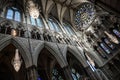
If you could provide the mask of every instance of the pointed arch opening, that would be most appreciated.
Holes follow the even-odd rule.
[[[72,25],[71,25],[66,21],[64,21],[63,25],[65,30],[68,35],[76,35],[72,27]]]
[[[86,79],[90,79],[90,78],[87,72],[83,66],[76,58],[71,52],[67,51],[67,61],[71,71],[70,71],[73,78],[73,80],[80,80],[78,79],[82,80]]]
[[[51,30],[58,32],[61,32],[61,29],[57,21],[58,20],[52,17],[49,17],[48,22],[50,29]]]
[[[27,76],[25,64],[24,60],[21,55],[20,55],[22,60],[22,63],[19,71],[17,73],[15,70],[12,64],[12,61],[15,55],[15,53],[16,47],[12,44],[10,44],[8,45],[0,51],[0,75],[3,75],[1,76],[0,76],[0,80],[27,80]],[[18,53],[20,54],[22,53]]]
[[[38,64],[37,68],[38,74],[38,79],[43,80],[65,80],[64,77],[63,71],[60,65],[57,60],[47,48],[43,48],[38,57],[38,59],[37,66]]]

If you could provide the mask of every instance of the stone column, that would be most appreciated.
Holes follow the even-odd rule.
[[[62,69],[64,73],[65,79],[66,80],[73,80],[71,73],[71,71],[69,67],[67,66]]]
[[[90,67],[89,66],[85,68],[85,69],[90,77],[91,79],[92,80],[99,80],[99,78],[98,78],[96,73],[92,71]]]
[[[116,73],[119,74],[120,73],[120,69],[115,65],[117,64],[114,64],[113,60],[111,63],[114,68],[116,69]]]
[[[34,66],[32,66],[27,69],[27,74],[28,80],[37,80],[37,74],[36,67]]]
[[[0,7],[0,17],[5,17],[6,12],[5,14],[5,8]]]
[[[0,16],[2,14],[3,10],[4,9],[0,8]]]
[[[108,70],[108,66],[106,64],[103,68],[102,66],[101,69],[105,75],[110,79],[108,80],[112,80],[112,73]]]

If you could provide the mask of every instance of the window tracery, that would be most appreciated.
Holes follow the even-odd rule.
[[[104,43],[100,43],[100,47],[108,54],[112,53],[111,52],[106,46]]]
[[[35,19],[31,17],[30,16],[31,23],[32,25],[37,26],[42,28],[43,26],[43,22],[41,18],[40,17],[36,19]]]
[[[67,34],[74,35],[75,35],[75,33],[71,27],[73,27],[68,23],[64,23],[63,26],[64,24],[64,28]]]
[[[48,22],[51,30],[58,32],[62,32],[61,31],[60,27],[56,21],[51,18],[49,18]]]
[[[54,68],[52,72],[52,76],[53,74],[52,79],[53,80],[64,80],[62,76],[61,75],[61,74],[57,68]]]
[[[116,48],[115,47],[107,38],[105,38],[103,39],[107,46],[111,48],[112,50]]]
[[[9,19],[13,19],[13,10],[12,9],[8,9],[6,18]]]
[[[98,46],[93,47],[95,48],[95,49],[99,54],[102,58],[107,58],[102,48]]]
[[[79,77],[83,77],[73,68],[71,69],[73,80],[79,80],[81,78]]]
[[[118,37],[120,38],[120,33],[117,29],[113,29],[113,33]]]
[[[93,5],[89,3],[84,3],[84,5],[83,3],[77,11],[76,10],[75,17],[75,24],[77,28],[81,28],[79,27],[83,28],[87,28],[85,27],[88,26],[93,20],[95,16],[95,10]]]
[[[7,19],[11,19],[17,21],[19,21],[20,23],[21,19],[21,15],[20,10],[14,7],[9,7],[7,10],[6,17]]]

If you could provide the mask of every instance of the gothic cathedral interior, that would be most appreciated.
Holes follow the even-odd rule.
[[[0,0],[0,80],[120,80],[120,22],[120,0]]]

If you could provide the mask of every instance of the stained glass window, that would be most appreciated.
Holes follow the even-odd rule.
[[[51,30],[55,30],[54,26],[50,20],[49,22],[48,22]]]
[[[53,30],[57,32],[60,32],[61,30],[57,22],[54,20],[50,18],[49,17],[49,22],[48,22],[51,30]]]
[[[113,33],[120,38],[120,33],[117,29],[113,29]]]
[[[73,67],[71,71],[72,73],[73,80],[80,80],[81,75],[80,75]]]
[[[107,38],[104,38],[104,41],[112,50],[116,48],[115,47]]]
[[[37,25],[40,27],[43,27],[43,23],[41,18],[37,18],[36,21],[37,21]]]
[[[81,27],[81,25],[83,29],[84,28],[90,24],[93,20],[95,16],[95,10],[93,5],[89,3],[83,3],[77,11],[76,10],[75,17],[75,24],[77,28]]]
[[[35,19],[30,16],[31,24],[35,26],[43,27],[43,23],[41,18],[40,17],[36,19]]]
[[[32,26],[33,25],[36,25],[36,22],[34,18],[30,17],[31,21]]]
[[[104,51],[108,54],[110,54],[111,53],[109,49],[107,48],[105,44],[101,43],[100,44],[100,45]]]
[[[8,19],[13,19],[13,10],[12,9],[8,9],[6,17]]]
[[[11,7],[7,9],[6,19],[7,18],[8,19],[12,19],[16,21],[20,21],[19,22],[21,21],[21,16],[20,12],[17,8],[13,7]]]
[[[110,40],[111,41],[116,44],[119,44],[119,42],[117,38],[113,35],[109,33],[106,31],[104,31],[104,32]]]
[[[19,17],[21,17],[20,12],[16,11],[15,14],[15,21],[20,21],[21,18]]]
[[[36,79],[38,80],[43,80],[40,78],[40,77]]]
[[[54,68],[52,72],[52,76],[53,74],[52,79],[53,80],[64,80],[62,76],[61,77],[61,72],[58,71],[58,69]]]
[[[67,33],[67,34],[74,35],[75,35],[75,33],[71,27],[73,27],[68,23],[64,23],[63,26],[64,24],[64,28]]]
[[[97,52],[101,55],[99,56],[103,56],[101,57],[106,58],[106,56],[104,52],[100,47],[96,47]]]

